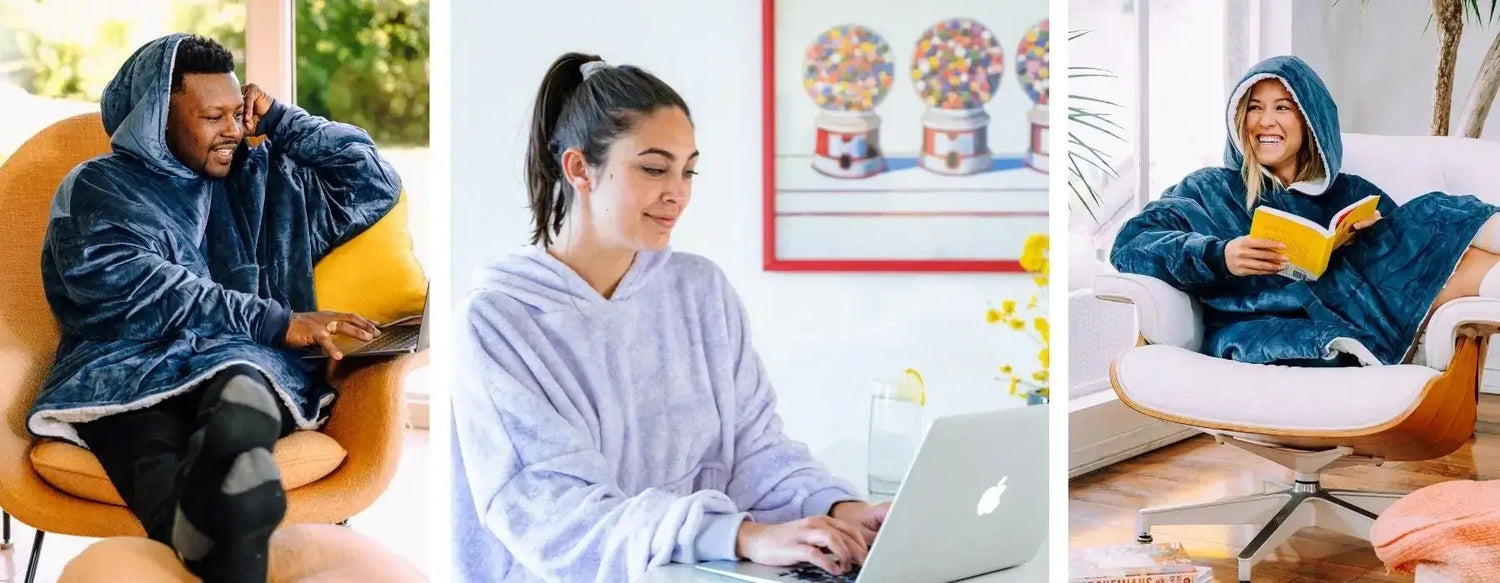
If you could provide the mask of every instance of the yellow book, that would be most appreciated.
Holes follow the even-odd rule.
[[[1283,252],[1289,260],[1281,275],[1297,280],[1317,280],[1327,268],[1332,253],[1353,235],[1355,224],[1375,217],[1379,201],[1379,195],[1372,195],[1350,205],[1338,212],[1327,226],[1319,225],[1302,217],[1280,210],[1263,206],[1256,208],[1249,235],[1253,238],[1271,239],[1285,244],[1287,248]]]

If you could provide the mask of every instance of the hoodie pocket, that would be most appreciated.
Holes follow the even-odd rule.
[[[728,468],[719,462],[703,462],[686,474],[663,485],[659,489],[680,496],[684,496],[697,491],[708,490],[725,491],[729,478]]]

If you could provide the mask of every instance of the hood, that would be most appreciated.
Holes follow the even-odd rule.
[[[131,154],[156,170],[177,177],[194,178],[199,176],[176,159],[168,147],[165,135],[169,106],[172,72],[178,43],[188,35],[172,34],[152,41],[136,50],[126,61],[105,89],[101,101],[101,116],[105,131],[110,137],[113,151]]]
[[[1287,186],[1304,194],[1317,195],[1324,193],[1340,171],[1342,154],[1341,133],[1336,103],[1321,79],[1307,63],[1295,56],[1276,56],[1261,62],[1250,69],[1233,88],[1226,108],[1227,142],[1225,150],[1225,166],[1240,171],[1245,160],[1240,147],[1240,129],[1234,122],[1236,105],[1241,101],[1256,82],[1272,78],[1280,80],[1287,88],[1298,105],[1311,132],[1312,140],[1305,140],[1304,147],[1315,147],[1326,171],[1326,176],[1316,183],[1298,183]]]
[[[548,253],[540,245],[527,245],[516,253],[483,266],[476,272],[475,289],[497,291],[534,309],[544,312],[575,310],[586,305],[625,300],[639,293],[653,282],[666,264],[671,254],[670,249],[656,252],[638,252],[634,261],[610,299],[604,298],[570,267]]]

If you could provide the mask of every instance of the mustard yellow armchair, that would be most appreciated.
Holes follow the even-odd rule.
[[[26,416],[51,364],[60,333],[44,296],[39,265],[51,198],[66,174],[80,162],[110,152],[109,143],[97,112],[60,120],[27,141],[0,168],[0,287],[0,403],[4,408],[4,426],[0,430],[0,507],[4,512],[4,545],[10,545],[10,516],[37,529],[25,580],[33,581],[45,532],[90,537],[144,536],[144,529],[124,505],[95,458],[86,450],[60,441],[35,439],[26,429]],[[278,442],[274,452],[288,490],[288,512],[284,523],[341,523],[370,506],[392,481],[401,454],[405,412],[402,383],[408,372],[426,363],[426,352],[337,368],[330,374],[341,393],[330,420],[319,432],[300,431]]]

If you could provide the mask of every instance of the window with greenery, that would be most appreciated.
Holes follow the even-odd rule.
[[[418,259],[426,263],[429,157],[429,0],[297,0],[295,4],[295,82],[296,102],[311,113],[364,128],[376,140],[382,155],[395,167],[402,180],[408,202],[409,220]]]
[[[133,51],[150,40],[177,30],[217,39],[236,55],[237,74],[244,75],[244,48],[245,0],[153,0],[145,2],[120,2],[108,0],[6,0],[0,3],[0,112],[0,163],[30,136],[54,122],[74,115],[97,111],[102,90]]]

